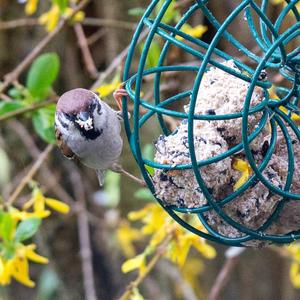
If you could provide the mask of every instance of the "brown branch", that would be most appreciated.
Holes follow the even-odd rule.
[[[93,89],[99,87],[113,71],[119,67],[122,61],[127,55],[129,50],[129,46],[127,46],[120,54],[116,56],[108,67],[104,72],[101,72],[98,78],[92,86],[91,89]],[[148,33],[148,29],[145,29],[141,34],[138,42],[142,41],[147,35]]]
[[[3,121],[13,118],[26,113],[48,106],[54,103],[56,103],[56,101],[55,99],[51,99],[44,102],[41,102],[35,103],[23,108],[17,109],[13,111],[7,113],[1,116],[0,117],[0,122]]]
[[[83,60],[85,64],[85,66],[91,77],[91,78],[96,79],[98,75],[98,71],[96,67],[92,56],[90,51],[86,37],[83,29],[81,24],[77,23],[73,26],[73,27],[78,40],[79,47],[80,47],[83,58]]]
[[[146,267],[146,268],[143,272],[139,274],[137,278],[128,285],[124,293],[120,296],[119,300],[128,300],[132,294],[133,290],[139,286],[156,265],[157,263],[162,257],[164,255],[169,243],[173,237],[174,232],[176,228],[175,224],[170,230],[167,235],[166,237],[161,244],[157,247],[155,255],[152,258]]]
[[[9,205],[12,205],[24,188],[34,176],[46,159],[49,154],[52,150],[53,149],[53,145],[49,144],[41,154],[34,164],[33,164],[31,168],[27,174],[21,181],[13,193],[9,198],[7,201],[8,206]]]
[[[82,24],[86,26],[96,26],[113,27],[119,29],[131,30],[131,31],[136,29],[137,23],[125,21],[111,19],[93,18],[85,18]]]
[[[87,212],[86,205],[85,193],[84,188],[82,183],[82,179],[78,171],[72,169],[71,177],[74,193],[77,203],[78,208],[77,213],[78,230],[80,247],[81,261],[83,276],[83,280],[85,295],[85,300],[97,300],[94,278],[93,269],[92,254],[91,247],[90,232]]]
[[[208,297],[208,300],[217,300],[221,299],[221,293],[224,288],[228,282],[230,278],[231,274],[237,263],[238,262],[240,253],[244,251],[244,248],[242,248],[230,247],[227,251],[228,254],[226,258],[225,262],[218,275],[213,285]],[[230,254],[228,253],[231,252]]]
[[[74,9],[70,15],[68,17],[62,18],[54,30],[47,34],[44,39],[41,40],[38,45],[34,48],[32,50],[18,66],[12,71],[6,75],[4,77],[4,81],[0,86],[0,93],[1,93],[15,80],[17,80],[20,75],[31,63],[36,57],[48,44],[64,27],[67,23],[68,21],[72,19],[75,14],[87,5],[90,0],[82,0]]]
[[[100,28],[100,29],[96,31],[96,32],[92,34],[87,38],[87,42],[88,46],[90,46],[94,44],[95,43],[107,33],[107,28]]]
[[[54,176],[53,171],[49,169],[46,161],[41,168],[42,182],[43,180],[44,185],[51,189],[54,194],[60,199],[72,206],[75,204],[72,198],[65,190],[60,184],[58,179]],[[19,137],[22,142],[28,151],[33,160],[37,160],[41,154],[41,152],[35,143],[35,142],[29,131],[27,129],[23,124],[17,121],[13,120],[8,124],[9,128],[15,132]]]
[[[32,26],[39,25],[38,20],[39,19],[24,18],[26,19],[21,19],[6,21],[0,21],[0,31],[10,29],[19,28],[17,27]]]

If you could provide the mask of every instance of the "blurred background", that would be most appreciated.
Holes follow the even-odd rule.
[[[15,106],[26,111],[10,116],[5,115],[15,109],[0,107],[0,131],[0,188],[2,201],[9,199],[48,144],[53,142],[53,110],[40,116],[36,115],[37,106],[48,107],[46,101],[55,102],[58,96],[70,89],[79,87],[99,89],[108,103],[114,105],[112,92],[120,82],[126,51],[139,18],[150,1],[134,0],[90,0],[79,10],[83,15],[76,15],[62,26],[59,17],[69,18],[64,6],[73,11],[81,1],[60,1],[0,0],[0,77],[4,83],[9,79],[6,75],[20,65],[36,46],[50,37],[39,53],[56,53],[61,65],[50,92],[37,105],[28,94],[28,71],[38,54],[17,74],[0,95],[1,101],[27,101],[27,106]],[[45,219],[32,239],[37,246],[38,252],[49,259],[49,263],[45,265],[30,263],[30,277],[37,285],[32,289],[14,280],[10,284],[0,288],[1,299],[118,299],[128,288],[128,284],[141,275],[140,263],[137,269],[127,273],[122,272],[122,263],[145,250],[156,229],[146,234],[143,226],[169,222],[163,211],[155,212],[155,203],[148,191],[126,177],[111,172],[107,174],[105,187],[100,190],[95,172],[63,157],[55,146],[37,172],[15,198],[14,205],[20,207],[34,196],[33,190],[39,189],[44,197],[55,198],[68,204],[72,209],[65,215],[53,212],[50,218]],[[192,247],[182,267],[171,255],[158,255],[156,250],[147,255],[147,263],[157,256],[157,260],[146,275],[126,299],[207,299],[216,283],[216,279],[226,263],[224,254],[227,248],[210,242],[210,247],[197,252],[197,247]],[[291,271],[291,262],[296,259],[300,249],[266,248],[257,250],[248,248],[236,259],[232,261],[221,292],[221,296],[209,299],[299,299],[300,294],[297,288],[297,271]],[[226,1],[209,1],[208,5],[220,21],[224,19],[239,1],[230,0]],[[140,177],[138,168],[125,141],[122,159],[123,168]],[[243,16],[239,17],[235,29],[240,41],[250,49],[256,48],[243,25]],[[197,16],[190,22],[191,29],[200,24],[208,27],[199,34],[208,43],[215,32],[203,17]],[[182,14],[194,1],[174,0],[174,13]],[[174,91],[179,84],[190,84],[175,76],[169,81],[164,92]],[[149,221],[135,215],[128,221],[127,214],[146,207],[142,214],[153,213]],[[282,8],[281,1],[274,1],[270,10],[270,15],[275,14]],[[174,61],[191,59],[173,49]],[[223,42],[218,47],[234,54],[230,46]],[[145,139],[152,145],[150,132],[154,129],[149,128],[149,136],[145,133]],[[151,157],[152,147],[144,147]],[[157,48],[152,50],[154,61]]]

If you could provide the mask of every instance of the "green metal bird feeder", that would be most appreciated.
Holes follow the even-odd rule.
[[[150,190],[169,215],[188,230],[208,240],[234,246],[244,246],[256,241],[268,244],[275,243],[282,244],[292,242],[300,238],[300,226],[287,233],[278,233],[271,229],[281,216],[287,203],[297,203],[300,199],[299,192],[292,191],[295,170],[298,168],[294,148],[300,139],[300,132],[296,123],[299,109],[298,104],[300,97],[300,23],[299,0],[286,0],[275,18],[269,14],[272,3],[268,0],[247,0],[235,1],[235,7],[225,19],[218,20],[210,10],[209,5],[213,0],[194,0],[181,17],[172,22],[165,21],[169,11],[174,4],[172,0],[153,0],[145,12],[133,36],[126,62],[123,78],[129,97],[123,97],[123,110],[125,118],[125,129],[133,155]],[[219,70],[247,84],[242,110],[233,113],[223,114],[208,112],[203,114],[195,113],[197,104],[197,96],[202,83],[210,70]],[[142,151],[143,145],[141,131],[146,127],[155,124],[160,128],[160,134],[165,137],[176,135],[179,130],[171,131],[166,121],[166,116],[175,120],[182,120],[180,124],[185,124],[187,130],[186,139],[189,162],[176,164],[163,163],[145,158]],[[198,158],[195,147],[195,123],[200,122],[209,124],[225,120],[239,120],[241,140],[222,152],[203,160]],[[171,172],[180,172],[192,170],[197,187],[206,200],[206,204],[190,206],[183,204],[169,204],[159,197],[153,177],[152,169],[168,176]],[[217,199],[213,194],[205,179],[204,169],[226,159],[235,159],[242,154],[251,169],[247,180],[238,188]],[[279,199],[274,205],[270,214],[256,227],[248,226],[230,213],[225,208],[251,190],[258,183],[267,189],[270,197],[275,195]],[[288,169],[282,185],[275,185],[266,174],[268,166],[277,148],[283,144],[287,155],[286,161]],[[187,74],[193,74],[192,88],[180,91],[169,97],[163,97],[162,82],[167,82],[170,73]],[[205,40],[194,37],[183,30],[183,26],[191,20],[195,21],[197,14],[209,25],[209,33]],[[268,146],[259,164],[255,158],[252,143],[267,127],[270,131]],[[255,42],[255,51],[244,45],[238,38],[236,20],[243,21],[243,28],[248,30],[250,38]],[[227,235],[219,231],[207,216],[212,213],[222,223],[240,233],[236,235]],[[161,50],[155,66],[148,67],[147,63],[152,45],[157,41],[161,44]],[[196,64],[175,63],[167,56],[171,53],[184,53]],[[251,106],[251,99],[258,88],[263,96],[258,104]],[[249,133],[249,117],[259,114],[259,122]],[[226,42],[232,50],[232,54],[221,51],[221,42]],[[154,93],[150,100],[146,100],[144,89],[147,85],[147,91]],[[203,229],[194,222],[188,221],[191,216],[196,216]],[[132,119],[128,119],[128,105],[133,105]],[[284,142],[278,146],[278,137],[280,133]],[[223,62],[233,61],[236,68]],[[145,41],[141,44],[141,35],[146,35]],[[188,110],[182,110],[183,105],[188,105]],[[265,72],[272,77],[266,79]],[[261,210],[258,204],[256,210]]]

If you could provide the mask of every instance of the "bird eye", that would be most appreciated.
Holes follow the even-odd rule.
[[[76,117],[72,114],[68,113],[64,113],[65,117],[69,120],[72,120]]]

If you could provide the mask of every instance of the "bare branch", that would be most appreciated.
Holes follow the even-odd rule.
[[[20,19],[7,21],[0,21],[0,31],[5,30],[12,29],[20,27],[28,26],[32,26],[39,25],[38,20],[39,19],[25,18],[24,19]]]
[[[129,46],[127,46],[119,55],[114,58],[114,59],[105,71],[101,73],[97,80],[96,81],[92,86],[91,89],[97,88],[98,87],[106,80],[108,76],[110,76],[113,71],[119,67],[122,61],[127,55],[129,50]],[[148,29],[145,29],[141,34],[139,40],[139,42],[143,40],[147,35],[148,33]]]
[[[82,179],[78,171],[72,169],[71,179],[75,196],[77,203],[78,208],[77,212],[78,218],[77,217],[78,225],[78,229],[80,248],[81,260],[83,276],[83,280],[86,300],[97,300],[94,278],[93,270],[92,255],[91,247],[90,232],[86,204],[85,193],[84,188],[82,183]]]
[[[27,174],[21,181],[18,186],[13,193],[9,198],[7,201],[7,204],[12,205],[24,188],[34,176],[46,159],[53,148],[53,145],[49,144],[41,154],[34,164],[33,164],[31,168]]]
[[[132,22],[117,20],[110,19],[92,18],[85,18],[82,24],[86,26],[96,26],[113,27],[119,29],[132,30],[130,31],[135,30],[135,29],[137,25],[136,23]]]
[[[208,297],[208,300],[217,300],[221,299],[221,293],[224,288],[228,282],[230,278],[231,274],[237,263],[239,259],[239,255],[243,252],[245,248],[230,247],[227,251],[225,255],[226,255],[226,259],[224,264],[219,273],[213,285]]]
[[[4,81],[0,86],[0,93],[1,93],[15,80],[17,80],[20,75],[31,63],[36,57],[48,44],[58,33],[62,30],[69,20],[71,20],[76,13],[87,5],[90,0],[82,0],[75,8],[72,13],[68,17],[62,18],[54,30],[47,34],[44,39],[41,40],[39,44],[35,47],[15,69],[9,73],[4,77]]]
[[[79,46],[81,50],[85,66],[90,75],[93,79],[96,79],[98,75],[98,71],[96,67],[92,56],[90,51],[86,37],[83,29],[81,24],[78,23],[74,25],[74,27],[75,33],[77,37]]]

